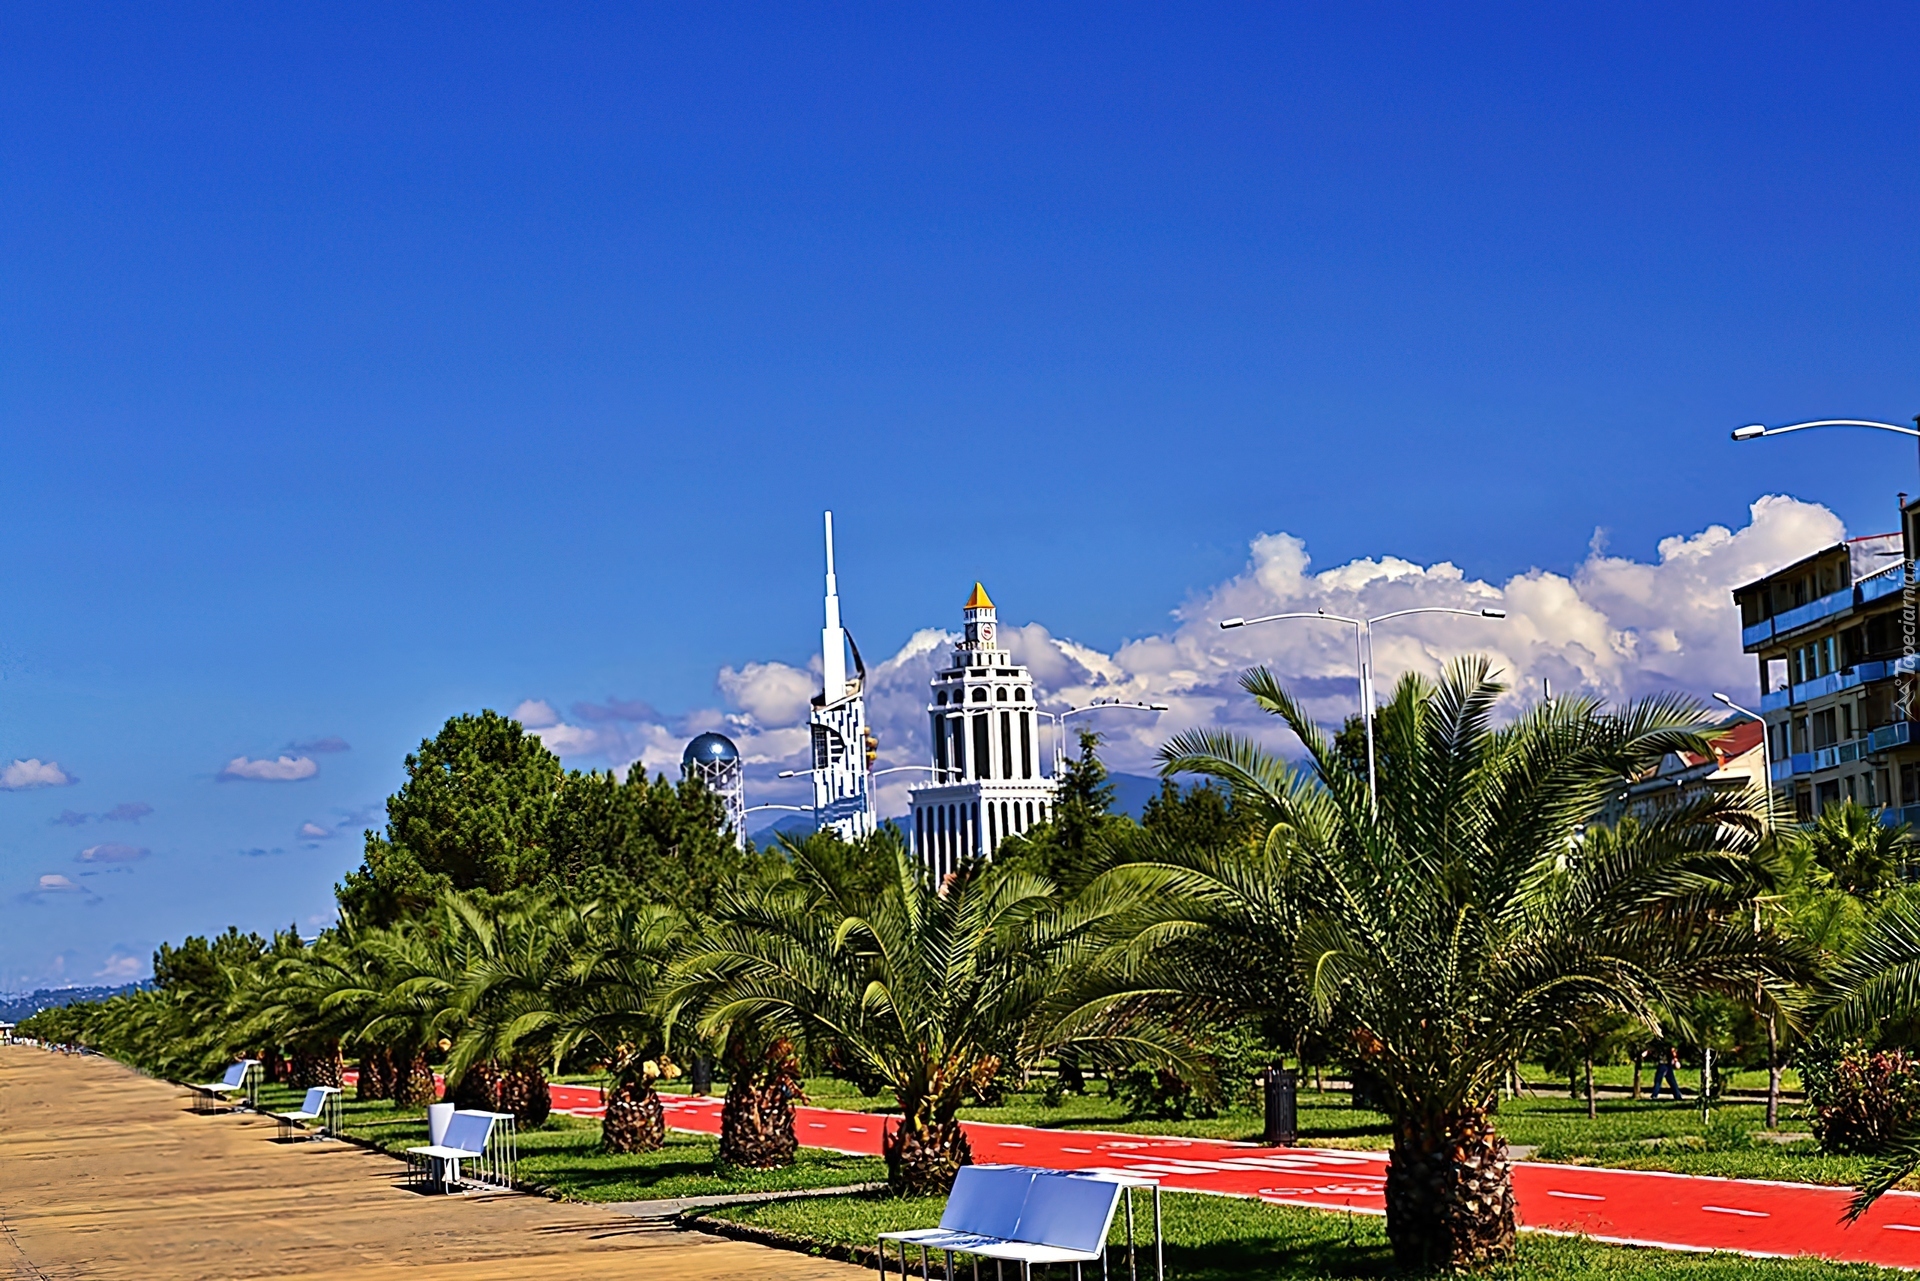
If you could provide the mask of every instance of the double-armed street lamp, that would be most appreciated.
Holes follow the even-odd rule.
[[[1071,708],[1061,713],[1054,713],[1035,708],[1036,715],[1055,721],[1053,761],[1053,775],[1057,780],[1062,766],[1066,718],[1097,711],[1120,709],[1144,711],[1158,713],[1169,710],[1169,705],[1162,703],[1149,703],[1112,698],[1108,699],[1096,699],[1085,705]]]
[[[1372,627],[1376,624],[1417,614],[1447,614],[1490,619],[1506,619],[1506,610],[1491,608],[1473,610],[1445,607],[1417,607],[1363,619],[1330,614],[1325,611],[1283,613],[1251,618],[1232,617],[1221,621],[1219,627],[1224,630],[1286,620],[1324,620],[1352,626],[1356,629],[1356,656],[1367,756],[1367,773],[1370,805],[1377,807],[1377,790],[1373,726],[1374,706],[1372,671]]]

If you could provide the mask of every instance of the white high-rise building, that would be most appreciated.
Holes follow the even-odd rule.
[[[929,709],[934,782],[911,789],[914,851],[939,880],[972,856],[990,858],[1006,837],[1023,833],[1051,815],[1056,785],[1043,774],[1032,676],[1000,647],[995,606],[978,582],[964,606],[964,637],[952,652],[950,665],[933,676]]]
[[[826,549],[825,623],[822,634],[823,692],[812,701],[810,719],[813,751],[812,772],[816,824],[850,840],[872,835],[877,825],[870,784],[870,770],[877,746],[869,730],[863,696],[865,673],[856,645],[853,649],[856,674],[849,678],[846,658],[850,640],[842,625],[834,564],[832,514],[825,513]]]

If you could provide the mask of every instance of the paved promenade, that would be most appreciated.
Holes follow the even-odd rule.
[[[410,1281],[527,1281],[644,1278],[648,1281],[742,1277],[763,1281],[845,1281],[870,1274],[858,1268],[637,1221],[597,1207],[556,1203],[532,1196],[428,1197],[398,1187],[402,1166],[393,1159],[339,1142],[278,1144],[272,1120],[251,1116],[192,1116],[184,1092],[102,1059],[59,1056],[30,1047],[0,1046],[0,1277],[39,1281],[171,1281],[246,1278],[406,1278]]]

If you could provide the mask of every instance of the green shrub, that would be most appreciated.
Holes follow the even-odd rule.
[[[1902,1049],[1870,1050],[1857,1043],[1829,1051],[1804,1054],[1801,1058],[1801,1075],[1807,1092],[1809,1120],[1822,1150],[1834,1154],[1872,1155],[1886,1152],[1894,1136],[1920,1116],[1920,1062]]]

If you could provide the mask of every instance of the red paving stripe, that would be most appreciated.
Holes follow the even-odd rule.
[[[1840,1222],[1852,1194],[1850,1189],[1770,1181],[1728,1179],[1540,1163],[1515,1163],[1513,1175],[1521,1222],[1530,1229],[1612,1242],[1688,1250],[1728,1250],[1756,1256],[1816,1255],[1833,1259],[1920,1269],[1920,1193],[1890,1193],[1851,1228]],[[1167,1189],[1242,1196],[1283,1204],[1374,1214],[1384,1213],[1385,1153],[1329,1149],[1269,1148],[1245,1143],[970,1123],[964,1127],[977,1153],[1003,1151],[1023,1164],[1056,1169],[1103,1170],[1158,1178]],[[808,1134],[808,1145],[853,1155],[879,1156],[886,1116],[801,1106],[795,1120]],[[669,1127],[691,1133],[718,1133],[721,1099],[668,1094],[662,1097]],[[603,1095],[593,1087],[553,1085],[554,1109],[589,1117],[603,1114]]]

